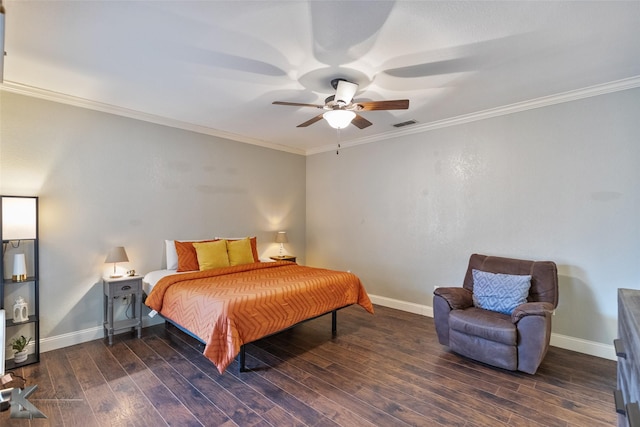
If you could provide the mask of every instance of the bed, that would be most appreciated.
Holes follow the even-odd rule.
[[[335,334],[337,310],[357,303],[373,315],[373,306],[359,278],[352,273],[302,266],[288,261],[268,262],[257,261],[240,265],[227,266],[200,271],[179,272],[172,269],[154,271],[146,275],[143,281],[146,295],[145,304],[182,330],[205,344],[203,354],[214,363],[221,374],[239,354],[240,370],[245,370],[244,357],[244,345],[291,327],[307,320],[331,313],[333,317],[332,327]]]

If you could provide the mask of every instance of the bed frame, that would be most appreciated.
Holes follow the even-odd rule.
[[[313,320],[331,313],[332,319],[332,336],[337,336],[337,311],[350,306],[351,304],[347,305],[301,321],[288,327],[268,335],[266,335],[252,342],[275,335],[295,327],[303,323]],[[206,346],[206,343],[194,334],[185,328],[181,326],[172,320],[158,313],[165,321],[165,326],[169,323],[184,333],[195,339],[202,344]],[[245,349],[246,345],[251,343],[251,342],[241,345],[240,351],[237,357],[239,365],[239,372],[247,372],[252,370],[246,368],[246,354]]]

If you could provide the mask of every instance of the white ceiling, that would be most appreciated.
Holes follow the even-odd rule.
[[[374,125],[362,130],[352,126],[341,131],[342,146],[378,140],[506,107],[570,93],[640,85],[640,1],[620,2],[559,2],[303,1],[46,1],[4,0],[6,15],[5,60],[3,89],[113,112],[303,154],[335,148],[337,133],[323,120],[307,128],[295,127],[323,111],[318,109],[271,105],[274,100],[320,104],[334,92],[329,83],[332,78],[343,77],[360,85],[356,100],[411,99],[408,111],[371,111],[360,113]],[[398,130],[390,125],[413,119],[419,123]]]

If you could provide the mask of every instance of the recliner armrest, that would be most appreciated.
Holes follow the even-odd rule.
[[[435,289],[434,294],[441,297],[445,299],[451,308],[452,309],[463,309],[468,308],[473,306],[472,293],[468,290],[464,288],[460,287],[440,287]]]
[[[515,308],[511,315],[512,322],[515,324],[525,316],[544,316],[549,315],[553,313],[554,308],[552,304],[547,302],[528,302],[523,304],[522,304]]]

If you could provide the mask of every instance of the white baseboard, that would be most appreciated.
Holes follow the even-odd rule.
[[[550,345],[561,348],[587,354],[611,360],[617,361],[617,358],[614,346],[573,337],[552,333],[551,338]]]
[[[380,296],[368,294],[373,304],[381,305],[382,306],[429,317],[433,317],[433,308],[429,306],[398,300]]]
[[[550,345],[568,350],[574,351],[598,357],[616,361],[617,359],[613,345],[609,345],[568,336],[552,333],[550,343]],[[433,317],[433,308],[429,306],[373,295],[369,295],[372,302],[379,305],[429,317]]]
[[[92,328],[46,338],[40,340],[40,351],[45,352],[78,344],[98,339],[105,338],[103,325]],[[143,328],[155,324],[161,323],[157,319],[153,320],[143,315]]]
[[[556,347],[591,355],[612,360],[617,360],[613,345],[609,345],[568,336],[552,333],[550,344]],[[60,335],[41,339],[40,344],[41,353],[97,339],[104,339],[104,331],[102,326],[98,326],[80,331]],[[429,306],[380,296],[374,295],[369,295],[372,302],[375,304],[428,317],[433,317],[433,308]],[[143,320],[143,327],[159,323],[157,319],[153,320],[144,315]]]
[[[45,352],[78,344],[102,338],[104,337],[104,328],[101,326],[64,334],[46,338],[40,339],[40,351]]]

